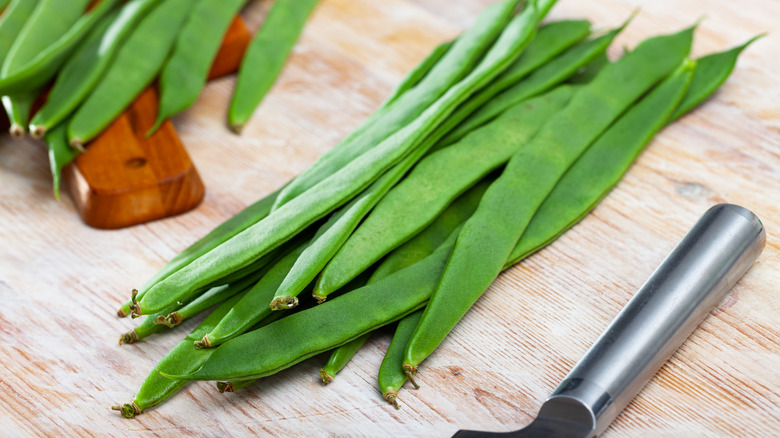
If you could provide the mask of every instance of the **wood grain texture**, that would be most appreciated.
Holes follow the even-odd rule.
[[[744,53],[733,76],[707,103],[660,133],[615,190],[584,220],[544,250],[502,274],[420,371],[421,389],[401,392],[402,410],[394,410],[382,400],[374,381],[390,332],[377,334],[327,388],[319,385],[317,371],[328,358],[320,355],[234,394],[220,394],[209,384],[192,384],[164,405],[129,422],[108,409],[113,403],[129,401],[152,366],[197,322],[190,321],[179,331],[118,348],[116,338],[134,323],[114,316],[115,307],[162,264],[214,226],[299,173],[373,111],[392,88],[435,44],[458,34],[490,0],[322,0],[276,85],[239,138],[223,127],[234,79],[212,81],[193,108],[172,120],[209,189],[203,202],[191,213],[111,233],[87,228],[75,216],[72,203],[52,200],[45,152],[28,142],[14,142],[6,135],[0,139],[0,310],[0,430],[4,435],[143,436],[448,436],[461,427],[508,431],[526,424],[536,413],[541,403],[698,217],[715,202],[743,204],[764,220],[769,242],[758,262],[606,432],[605,437],[775,436],[780,425],[780,212],[780,108],[778,104],[780,60],[780,3],[775,1],[561,0],[551,13],[551,19],[587,17],[600,29],[620,24],[638,5],[643,9],[610,50],[613,57],[649,36],[678,30],[706,14],[696,36],[694,54],[699,55],[733,46],[760,32],[771,32]],[[250,29],[257,29],[270,2],[253,1],[246,12]]]

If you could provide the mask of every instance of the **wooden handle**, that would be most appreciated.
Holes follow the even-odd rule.
[[[166,121],[155,134],[147,138],[146,134],[156,121],[158,98],[154,87],[150,87],[96,139],[88,145],[86,152],[78,156],[75,161],[64,169],[63,174],[70,193],[84,222],[93,227],[107,229],[126,227],[186,212],[199,204],[205,194],[205,187],[170,121]],[[251,39],[251,35],[240,18],[236,17],[228,30],[209,74],[209,80],[235,72]]]

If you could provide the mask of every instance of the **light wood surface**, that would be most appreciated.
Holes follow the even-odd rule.
[[[235,394],[218,394],[211,384],[192,384],[165,404],[129,421],[109,410],[112,404],[129,401],[152,366],[196,323],[192,320],[179,331],[133,345],[117,346],[118,335],[131,327],[134,321],[115,318],[116,305],[174,254],[224,220],[302,171],[375,109],[390,90],[434,45],[459,33],[490,0],[322,0],[281,78],[239,138],[224,127],[233,78],[212,81],[192,110],[172,120],[209,190],[198,208],[185,215],[117,231],[100,231],[84,226],[69,199],[58,203],[52,198],[45,151],[30,141],[14,142],[6,134],[0,138],[0,245],[0,435],[195,436],[259,435],[306,436],[448,436],[459,428],[513,430],[531,421],[541,403],[698,217],[710,206],[723,201],[744,205],[764,220],[769,241],[759,261],[606,432],[605,437],[775,436],[780,428],[780,190],[780,57],[780,5],[777,1],[561,0],[551,13],[550,19],[586,17],[599,29],[619,24],[639,5],[643,9],[610,50],[613,58],[647,36],[675,31],[706,15],[696,35],[695,56],[733,46],[760,32],[771,32],[744,53],[733,76],[709,102],[660,133],[617,188],[584,220],[549,247],[501,275],[419,372],[420,389],[401,392],[402,410],[396,411],[384,402],[375,387],[376,372],[390,333],[376,335],[328,387],[319,386],[317,370],[328,358],[319,355]],[[251,29],[258,27],[270,2],[253,1],[245,13]]]

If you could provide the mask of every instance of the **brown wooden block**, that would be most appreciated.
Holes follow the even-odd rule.
[[[64,176],[70,193],[83,219],[88,225],[98,228],[120,228],[170,216],[190,210],[202,200],[205,190],[197,171],[192,163],[170,121],[166,121],[154,135],[146,139],[146,133],[155,123],[158,102],[156,92],[150,87],[116,120],[95,140],[89,144],[86,152],[78,156],[74,163],[64,168]]]
[[[158,103],[157,93],[151,86],[116,120],[95,140],[88,145],[87,152],[78,156],[75,162],[65,168],[63,174],[70,193],[83,220],[89,225],[98,228],[119,228],[138,224],[185,212],[195,207],[202,200],[205,190],[200,178],[170,121],[166,121],[154,135],[146,139],[146,134],[155,122]],[[228,30],[209,74],[209,80],[237,71],[244,53],[251,39],[251,35],[238,15]]]

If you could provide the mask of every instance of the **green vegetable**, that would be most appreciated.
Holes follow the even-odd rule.
[[[58,201],[60,197],[60,184],[62,169],[76,158],[79,152],[73,149],[68,145],[67,140],[66,125],[61,125],[46,134],[44,138],[47,147],[51,172],[53,177],[53,188],[55,197]]]
[[[128,34],[134,30],[137,24],[159,0],[130,0],[120,8],[103,17],[95,26],[69,59],[65,61],[49,94],[47,101],[30,121],[30,133],[37,138],[42,137],[46,132],[64,121],[90,93],[109,66],[121,44],[125,41]]]
[[[452,246],[452,238],[448,243],[425,259],[374,283],[352,291],[320,305],[293,314],[259,329],[231,339],[215,349],[203,350],[213,352],[200,368],[195,371],[158,370],[164,375],[172,379],[201,380],[244,380],[260,378],[272,374],[308,358],[348,342],[415,311],[424,305],[437,282]]]
[[[85,14],[81,15],[89,0],[76,0],[67,2],[43,0],[17,40],[19,46],[12,48],[11,52],[27,60],[6,71],[0,79],[0,94],[37,91],[47,83],[71,54],[73,50],[89,33],[92,28],[119,3],[119,0],[103,0],[96,7]],[[21,53],[33,53],[32,58]],[[68,26],[65,32],[60,34],[64,26]]]
[[[247,0],[197,0],[191,14],[179,33],[171,57],[166,63],[161,73],[159,82],[160,94],[160,103],[156,122],[147,135],[151,135],[171,116],[185,110],[195,102],[206,82],[210,68],[217,54],[223,39],[233,19]],[[259,75],[256,70],[253,75]]]
[[[459,143],[436,152],[422,160],[409,175],[382,200],[324,269],[315,286],[314,296],[326,297],[428,225],[456,198],[491,172],[503,164],[537,132],[542,124],[561,110],[571,98],[572,90],[568,87],[562,87],[547,94],[531,100],[510,110],[494,122],[474,132]]]
[[[393,405],[396,409],[400,409],[397,399],[398,393],[408,378],[407,374],[402,370],[402,365],[406,347],[424,311],[421,309],[401,319],[379,369],[378,376],[378,385],[384,399]]]
[[[319,0],[275,0],[261,28],[255,36],[246,51],[239,70],[236,86],[229,110],[229,125],[235,132],[240,132],[277,78],[302,31],[307,19]]]
[[[678,66],[689,53],[692,40],[693,27],[676,34],[648,39],[618,61],[605,67],[597,77],[577,90],[568,105],[545,124],[535,138],[513,156],[502,174],[486,192],[475,214],[464,224],[440,281],[406,350],[403,369],[411,375],[417,372],[417,367],[437,346],[498,275],[533,215],[567,169],[586,148],[593,141],[639,97]],[[522,202],[518,202],[518,193],[522,194]]]
[[[505,264],[505,269],[551,242],[585,216],[619,181],[649,141],[643,134],[643,129],[653,129],[657,131],[660,127],[653,125],[652,114],[646,115],[648,123],[635,132],[627,130],[619,131],[612,129],[584,152],[558,182],[534,216]],[[705,56],[696,60],[696,66],[690,86],[671,116],[667,115],[663,121],[667,124],[689,111],[713,93],[728,77],[733,69],[737,54],[752,41],[733,49]],[[655,117],[664,118],[663,105],[659,104]],[[650,105],[651,100],[645,99],[640,105]],[[637,108],[633,117],[643,117]],[[671,79],[667,79],[666,87],[672,87]],[[658,91],[655,96],[665,96]]]
[[[367,333],[334,349],[327,363],[319,372],[322,380],[322,384],[326,385],[330,383],[338,372],[345,366],[369,338],[371,333]]]
[[[80,147],[97,136],[146,88],[150,85],[159,72],[173,47],[179,30],[183,25],[195,4],[192,0],[161,0],[140,22],[119,49],[111,64],[99,82],[71,118],[68,127],[69,143],[75,147]]]
[[[271,311],[268,305],[273,295],[296,261],[308,245],[308,239],[298,237],[290,246],[288,250],[280,256],[276,262],[272,264],[270,270],[257,283],[228,313],[213,329],[203,336],[195,345],[200,348],[214,347],[234,337],[243,333],[256,323],[269,315]]]
[[[364,154],[316,186],[276,210],[265,219],[250,227],[155,285],[142,297],[136,308],[136,314],[146,314],[160,311],[171,301],[182,300],[204,285],[243,267],[273,249],[350,199],[414,149],[461,103],[472,93],[491,80],[516,58],[532,37],[538,19],[537,10],[533,3],[513,19],[479,65],[465,78],[425,111],[421,116],[388,139]]]
[[[383,142],[413,121],[455,84],[467,76],[474,66],[494,42],[511,18],[519,0],[504,0],[488,7],[477,17],[475,22],[464,34],[460,36],[425,76],[416,85],[405,92],[389,105],[371,116],[349,136],[322,155],[311,167],[296,177],[280,194],[274,207],[275,210],[306,191],[320,183],[365,153]]]

